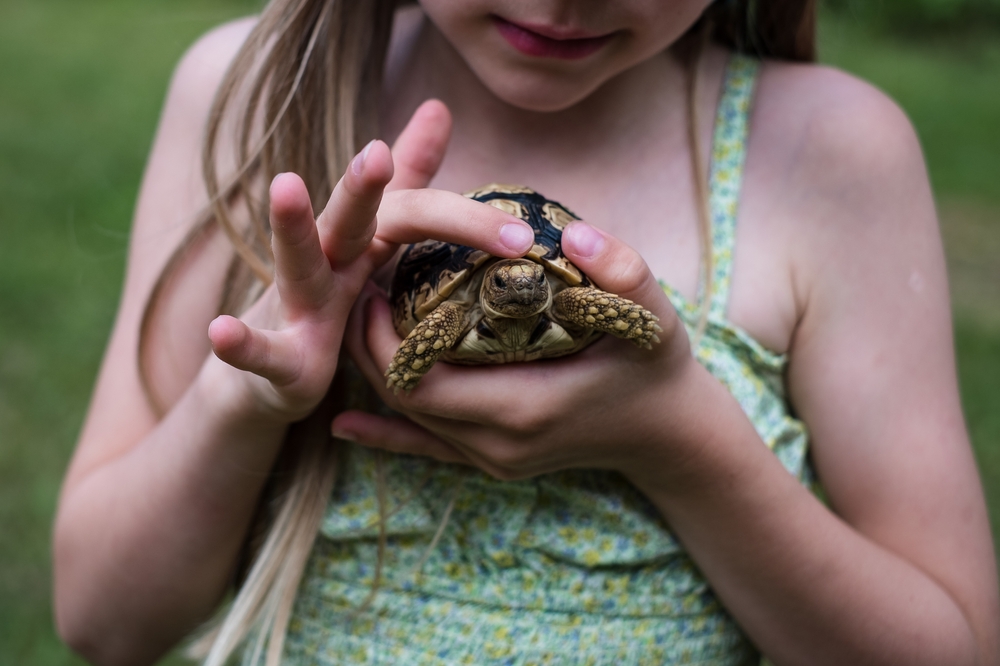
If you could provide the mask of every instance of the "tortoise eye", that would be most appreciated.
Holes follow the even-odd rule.
[[[496,287],[502,289],[506,287],[506,281],[498,274],[494,274],[494,283]]]

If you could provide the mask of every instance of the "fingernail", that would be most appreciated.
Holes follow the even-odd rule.
[[[281,179],[285,176],[287,172],[282,172],[277,174],[273,177],[270,185],[269,188],[273,188],[279,179]]]
[[[602,235],[595,229],[586,223],[578,222],[573,222],[564,232],[563,242],[569,241],[570,246],[573,251],[583,257],[592,257],[600,252],[603,248],[605,241]]]
[[[501,243],[510,250],[519,254],[522,254],[528,251],[534,242],[534,234],[530,227],[522,222],[504,224],[499,231],[499,235]]]
[[[356,442],[357,438],[355,434],[343,430],[337,429],[332,430],[332,435],[334,438],[350,442]]]
[[[350,167],[354,174],[360,176],[363,170],[364,164],[372,146],[376,142],[373,138],[352,161]]]

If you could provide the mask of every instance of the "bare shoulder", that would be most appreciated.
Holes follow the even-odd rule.
[[[879,89],[834,68],[771,63],[763,69],[756,127],[773,145],[757,144],[770,161],[771,195],[785,230],[798,315],[790,347],[787,380],[789,400],[809,428],[812,458],[832,509],[863,535],[921,570],[954,600],[977,635],[984,655],[996,655],[997,609],[993,554],[986,510],[962,416],[955,370],[946,268],[931,188],[917,134],[902,109]]]
[[[771,155],[782,160],[785,166],[794,167],[799,179],[794,184],[815,189],[818,196],[824,192],[837,193],[842,202],[843,188],[879,191],[890,181],[905,179],[926,180],[923,158],[915,132],[904,112],[890,97],[872,85],[840,70],[824,66],[769,62],[763,69],[756,109],[755,128],[765,135],[768,143],[776,149]]]
[[[761,154],[767,195],[784,220],[793,271],[800,279],[797,297],[802,308],[812,281],[822,279],[821,267],[833,264],[816,260],[833,252],[842,252],[841,258],[861,267],[871,262],[890,264],[936,263],[940,251],[935,210],[922,151],[915,130],[900,106],[876,87],[840,70],[825,66],[768,62],[763,69],[756,104],[751,149]]]
[[[134,318],[145,306],[154,284],[159,280],[169,260],[210,202],[201,169],[206,129],[215,97],[229,68],[257,23],[254,17],[228,22],[209,31],[190,46],[175,68],[147,166],[135,214],[125,299],[121,315],[128,330],[135,332]],[[213,233],[187,251],[159,302],[149,330],[149,347],[160,352],[147,359],[150,376],[160,385],[168,403],[181,394],[194,375],[208,349],[204,331],[217,309],[231,248],[221,234]],[[231,119],[225,118],[219,136],[221,155],[231,156],[229,142],[234,133],[225,129]]]
[[[135,398],[133,413],[142,414],[146,408],[135,358],[143,312],[172,255],[182,245],[208,201],[201,165],[205,128],[216,92],[225,74],[256,23],[252,18],[227,23],[206,33],[187,50],[175,68],[145,171],[134,215],[125,285],[116,323],[92,405],[90,422],[85,433],[102,430],[101,418],[108,404]],[[148,375],[168,404],[183,392],[208,352],[205,331],[209,321],[215,315],[231,250],[221,234],[213,233],[192,246],[163,291],[149,329],[149,348],[154,350],[146,360]]]
[[[201,192],[200,161],[204,132],[215,95],[228,69],[256,23],[256,18],[246,18],[224,24],[208,32],[189,47],[176,66],[170,83],[145,176],[135,219],[135,226],[137,230],[166,221],[161,214],[147,208],[146,204],[156,207],[163,197],[180,194],[179,187],[185,195],[179,199],[187,204],[179,207],[178,214],[190,220],[207,199]]]
[[[206,33],[189,48],[176,66],[169,87],[139,196],[133,227],[133,255],[145,255],[143,263],[158,273],[167,256],[179,243],[208,199],[202,180],[201,159],[205,130],[213,101],[225,74],[256,23],[256,18],[246,18],[224,24]]]
[[[200,108],[210,103],[225,73],[257,23],[256,17],[246,17],[220,25],[201,36],[185,53],[174,70],[168,100],[192,105]]]
[[[863,80],[832,67],[767,60],[762,68],[755,97],[748,148],[746,173],[740,201],[740,235],[731,302],[731,315],[773,349],[788,352],[800,337],[806,312],[818,313],[818,307],[853,296],[875,282],[900,280],[885,273],[921,265],[921,274],[939,283],[938,294],[945,288],[935,210],[919,140],[906,114],[888,95]],[[844,287],[846,274],[859,280],[852,290]],[[775,307],[761,308],[762,299]]]
[[[175,69],[143,177],[133,221],[125,283],[116,320],[67,482],[132,448],[159,418],[147,399],[137,360],[141,323],[147,303],[172,254],[180,247],[208,200],[201,172],[201,153],[205,125],[216,91],[225,73],[255,23],[251,18],[225,24],[207,33],[188,49]],[[197,251],[187,253],[176,278],[171,280],[149,329],[150,353],[145,365],[148,377],[165,403],[170,405],[188,385],[208,352],[205,331],[216,311],[228,257],[232,253],[218,233],[198,244]]]

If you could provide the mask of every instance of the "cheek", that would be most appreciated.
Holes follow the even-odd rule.
[[[637,0],[612,3],[574,3],[556,0],[549,2],[422,0],[421,5],[434,26],[476,76],[493,94],[513,106],[534,111],[557,111],[570,107],[588,96],[607,81],[666,49],[689,29],[709,4],[711,0]],[[494,20],[497,15],[516,22],[539,23],[563,21],[569,24],[583,26],[596,33],[614,33],[609,42],[597,52],[580,59],[562,59],[531,56],[518,51],[503,37]]]

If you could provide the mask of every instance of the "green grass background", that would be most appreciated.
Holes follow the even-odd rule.
[[[91,0],[0,0],[0,465],[0,664],[82,664],[58,642],[51,623],[49,534],[60,478],[73,446],[118,298],[132,207],[171,68],[187,45],[212,25],[255,11],[257,0]],[[1000,248],[1000,122],[1000,41],[987,35],[903,40],[868,31],[846,18],[824,16],[821,34],[822,58],[875,82],[897,99],[910,114],[924,143],[935,188],[942,205],[944,231],[957,281],[972,286],[956,296],[956,329],[963,399],[993,515],[1000,514],[1000,297],[989,285],[1000,284],[1000,257],[987,250]]]

